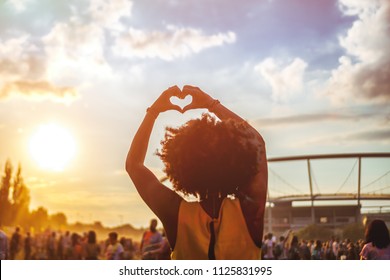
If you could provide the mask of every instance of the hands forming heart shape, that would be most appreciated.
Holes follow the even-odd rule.
[[[183,90],[176,86],[171,87],[164,91],[160,96],[153,104],[150,108],[154,111],[159,113],[164,112],[170,110],[176,110],[182,113],[192,109],[202,109],[209,108],[212,103],[213,105],[214,99],[197,87],[187,85],[183,87]]]
[[[184,108],[185,108],[192,104],[193,98],[191,95],[187,95],[183,98],[181,98],[176,96],[172,96],[170,99],[170,101],[172,105],[176,105],[180,107],[181,108],[181,112],[183,113],[185,112]]]

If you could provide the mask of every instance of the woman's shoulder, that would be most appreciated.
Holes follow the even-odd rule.
[[[378,259],[385,260],[390,260],[390,244],[388,244],[387,247],[380,249],[378,249]]]
[[[369,242],[367,243],[363,246],[363,250],[366,249],[364,250],[369,250],[373,248],[374,247],[372,243],[373,242]]]
[[[368,243],[363,246],[362,252],[361,250],[360,255],[363,259],[369,260],[380,259],[385,260],[389,260],[390,258],[390,244],[386,247],[381,249],[374,246],[373,245],[371,242]]]
[[[363,246],[363,247],[360,253],[360,257],[361,256],[365,259],[367,259],[369,254],[373,249],[374,248],[371,242],[367,243]]]

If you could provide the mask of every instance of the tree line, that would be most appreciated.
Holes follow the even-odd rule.
[[[30,191],[24,181],[22,174],[22,168],[20,162],[15,172],[12,164],[10,160],[6,160],[1,180],[0,191],[0,227],[11,226],[21,226],[28,229],[31,228],[40,229],[49,227],[55,227],[57,228],[67,226],[67,216],[63,213],[56,213],[52,215],[48,215],[48,210],[41,206],[34,210],[30,211]]]

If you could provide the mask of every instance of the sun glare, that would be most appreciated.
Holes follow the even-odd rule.
[[[30,152],[33,158],[41,168],[53,171],[62,171],[68,164],[75,155],[76,149],[76,144],[74,139],[70,132],[63,127],[53,123],[41,125],[32,137],[29,146]]]

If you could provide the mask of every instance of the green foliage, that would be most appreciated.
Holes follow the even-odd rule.
[[[29,214],[30,194],[29,190],[24,183],[23,178],[21,174],[22,171],[20,163],[18,169],[13,181],[12,201],[13,207],[13,213],[12,218],[15,224],[20,224],[24,223],[27,218]]]
[[[342,232],[344,238],[348,238],[352,241],[356,241],[360,239],[364,239],[365,228],[364,227],[362,223],[352,223],[354,224],[350,224],[344,227]]]
[[[335,235],[335,231],[332,230],[323,226],[317,225],[308,225],[308,226],[298,231],[296,234],[300,239],[311,240],[317,240],[315,239],[323,240],[327,240],[333,235]],[[337,229],[335,230],[341,234],[336,234],[343,239],[349,239],[354,242],[360,239],[364,239],[364,226],[360,223],[353,223],[349,224],[342,228]]]
[[[4,225],[8,225],[11,223],[12,219],[12,206],[13,206],[10,199],[10,195],[12,186],[12,165],[10,161],[11,160],[7,160],[4,167],[4,174],[2,177],[0,189],[0,226]]]
[[[67,225],[67,218],[64,213],[57,213],[50,216],[50,225],[55,228],[61,228]]]
[[[37,209],[32,211],[30,215],[30,226],[31,226],[37,229],[44,228],[48,226],[49,217],[47,209],[44,208],[44,207],[40,207]]]
[[[298,231],[297,235],[299,239],[310,240],[318,240],[316,239],[322,240],[326,240],[330,238],[333,234],[332,230],[322,226],[316,225],[309,225],[304,228]]]

